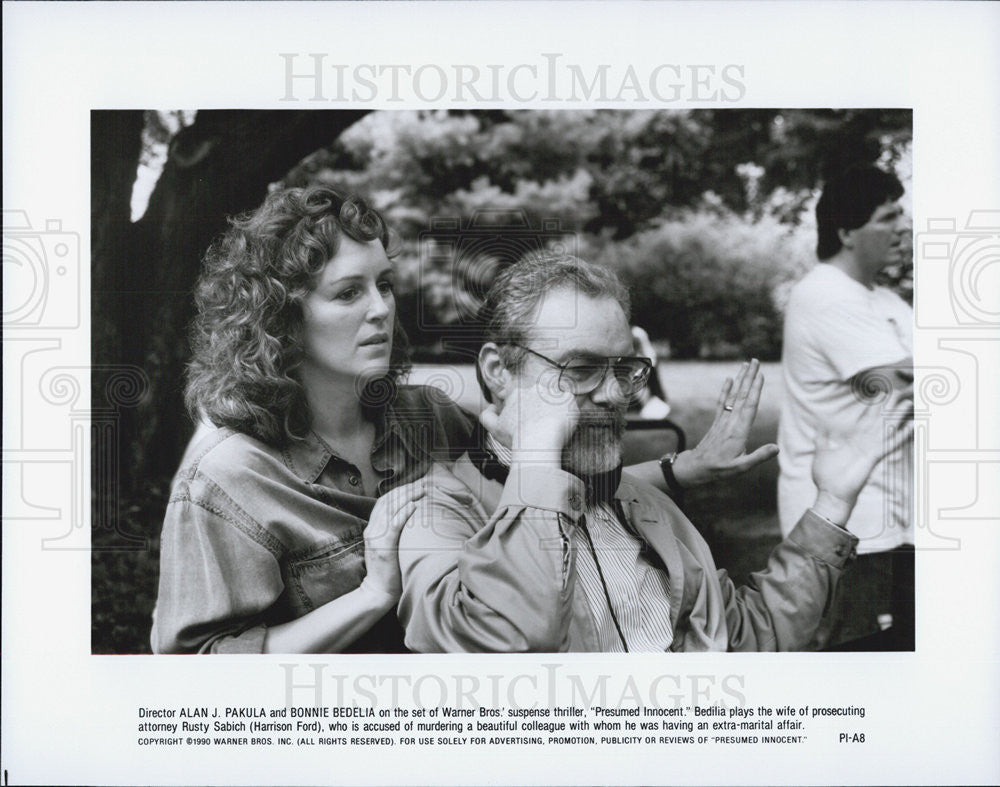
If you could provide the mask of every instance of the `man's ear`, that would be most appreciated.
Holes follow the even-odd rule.
[[[498,345],[493,342],[486,342],[479,351],[478,364],[483,381],[490,391],[495,404],[500,405],[507,397],[513,384],[513,376],[507,368],[502,359]]]
[[[838,228],[838,237],[841,243],[844,248],[853,249],[854,245],[854,230],[850,230],[845,228]]]

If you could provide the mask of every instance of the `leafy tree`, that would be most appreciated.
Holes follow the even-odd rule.
[[[728,211],[713,213],[704,210],[684,212],[623,242],[599,245],[590,250],[590,257],[617,270],[633,291],[633,320],[656,337],[668,340],[674,358],[720,358],[753,356],[772,361],[780,355],[781,320],[774,292],[806,265],[809,248],[803,244],[803,233],[771,217],[755,221]]]
[[[484,276],[530,251],[546,247],[600,249],[601,259],[631,258],[664,228],[686,222],[709,234],[697,251],[692,238],[672,262],[646,260],[647,279],[667,265],[683,269],[688,259],[719,269],[697,286],[693,271],[683,277],[691,301],[687,309],[664,312],[650,294],[663,286],[646,289],[637,303],[636,320],[650,323],[654,338],[673,337],[678,352],[687,357],[754,346],[771,358],[778,352],[779,308],[788,276],[761,262],[759,255],[732,250],[719,233],[732,231],[748,249],[775,243],[776,224],[799,229],[798,250],[814,243],[810,212],[823,177],[857,161],[876,161],[888,166],[904,165],[912,115],[907,110],[802,110],[756,109],[692,111],[582,111],[400,112],[372,114],[294,171],[289,182],[321,180],[371,196],[404,240],[398,262],[403,281],[402,297],[419,311],[403,315],[415,343],[439,347],[443,337],[459,328],[485,286]],[[727,303],[740,258],[747,268],[756,267],[769,283],[756,282],[739,303]],[[786,265],[800,275],[814,258],[801,252]],[[489,212],[498,239],[484,238],[480,219]],[[898,289],[906,291],[905,269],[889,277]],[[465,245],[455,246],[454,235],[466,237]],[[717,252],[729,255],[724,259],[708,259]],[[719,221],[700,222],[702,213]]]

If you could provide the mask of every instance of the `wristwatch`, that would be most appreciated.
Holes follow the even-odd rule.
[[[677,498],[683,497],[684,489],[679,483],[673,471],[673,465],[678,456],[678,452],[674,451],[662,457],[659,461],[659,466],[664,479],[671,496]]]

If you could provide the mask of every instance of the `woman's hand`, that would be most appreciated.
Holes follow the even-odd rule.
[[[399,538],[403,528],[416,511],[416,504],[425,494],[423,482],[419,481],[390,491],[377,500],[364,532],[366,575],[359,589],[377,598],[381,598],[391,606],[396,604],[401,594],[401,581],[398,556]]]
[[[749,434],[757,412],[764,380],[758,359],[741,365],[736,381],[727,377],[718,399],[715,418],[709,430],[694,449],[679,454],[673,464],[673,471],[678,483],[685,487],[695,486],[740,474],[763,462],[773,459],[778,453],[778,446],[772,443],[766,444],[747,454],[746,450]]]
[[[416,503],[424,494],[423,483],[417,482],[389,492],[377,501],[364,532],[366,575],[359,587],[320,606],[301,617],[266,628],[262,647],[265,653],[304,653],[341,652],[353,643],[398,603],[401,592],[398,546],[401,530],[416,510]]]

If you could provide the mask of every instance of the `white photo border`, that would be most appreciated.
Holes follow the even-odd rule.
[[[981,293],[996,292],[1000,230],[1000,8],[979,3],[386,3],[4,3],[4,209],[23,212],[29,228],[68,261],[18,327],[6,325],[9,295],[5,288],[2,768],[9,783],[480,783],[799,782],[992,783],[1000,780],[1000,663],[1000,588],[994,580],[1000,545],[1000,425],[998,421],[1000,314]],[[928,405],[917,421],[917,653],[524,657],[388,656],[157,658],[90,655],[89,386],[72,382],[89,366],[90,114],[93,109],[154,108],[420,108],[460,104],[409,78],[420,67],[438,65],[454,86],[454,65],[478,65],[481,75],[501,74],[497,103],[462,102],[464,107],[913,107],[917,383]],[[802,746],[437,747],[312,749],[145,747],[136,743],[140,708],[312,705],[319,685],[326,703],[349,704],[374,694],[381,702],[431,705],[439,689],[452,701],[471,688],[482,703],[571,702],[578,685],[591,692],[603,679],[610,702],[628,703],[635,692],[670,702],[769,705],[865,707],[865,743],[839,741],[837,724],[816,724]],[[298,67],[318,53],[349,80],[359,64],[401,76],[399,92],[378,79],[374,96],[339,94],[327,81],[321,101],[288,98],[286,64],[289,53]],[[631,87],[616,101],[631,66],[641,87],[665,63],[690,80],[674,100],[668,92],[641,102]],[[582,100],[568,64],[589,75],[607,64],[612,88],[606,101]],[[45,550],[44,541],[58,536],[75,549]]]

